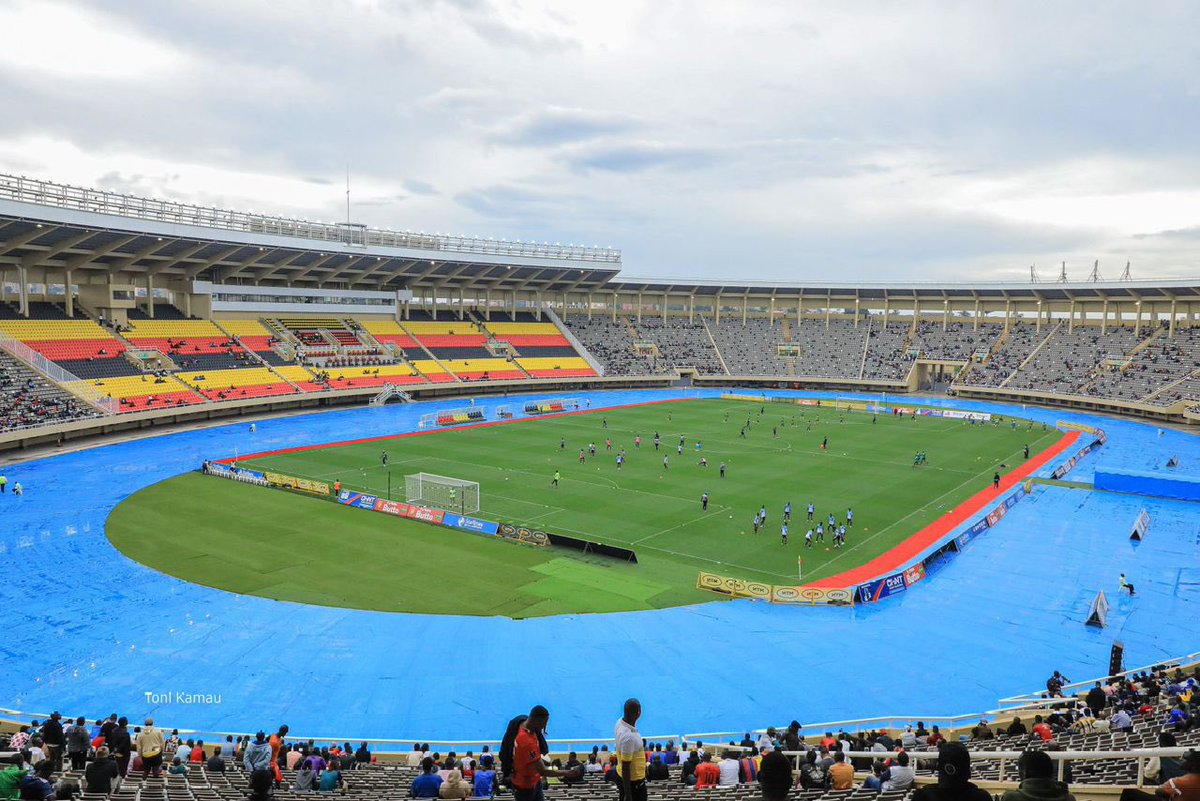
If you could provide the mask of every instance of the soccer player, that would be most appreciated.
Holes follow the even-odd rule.
[[[828,444],[828,438],[829,437],[825,436],[822,441],[821,450],[827,450]]]
[[[605,442],[606,444],[606,450],[611,452],[612,448],[612,443],[611,438],[606,438]]]
[[[641,442],[641,438],[640,435],[636,435],[638,436],[635,436],[635,447],[640,449]]]
[[[618,454],[616,458],[616,465],[618,470],[620,470],[622,466],[624,459],[624,454]]]
[[[814,518],[814,514],[815,510],[814,504],[810,502],[807,507],[807,519],[811,522]]]
[[[552,486],[558,487],[560,479],[560,470],[555,470],[552,480]]]
[[[785,505],[784,510],[784,518],[785,522],[790,521],[790,517],[792,506],[789,500]]]
[[[607,419],[605,416],[602,420],[602,426],[603,430],[608,428]]]
[[[664,454],[663,460],[663,464],[664,470],[670,469],[669,468],[669,457],[665,455]]]
[[[654,446],[656,451],[658,451],[660,447],[661,443],[661,438],[657,432],[656,432],[654,436]]]
[[[786,546],[788,543],[788,525],[785,521],[781,527],[781,533],[782,545]]]
[[[386,450],[381,452],[381,462],[383,466],[387,466],[389,457]]]
[[[680,435],[680,440],[679,444],[681,448],[685,443],[685,439],[684,435]]]
[[[824,525],[822,522],[818,522],[816,529],[816,538],[818,542],[823,541],[824,531]]]
[[[695,445],[695,450],[698,452],[702,450],[702,442],[698,440]]]
[[[585,450],[581,448],[579,455],[579,463],[582,464],[586,462]]]
[[[805,548],[811,548],[812,546],[813,538],[814,534],[813,529],[810,528],[806,533],[805,538]]]
[[[846,531],[846,526],[847,525],[843,524],[838,527],[838,534],[837,539],[839,543],[844,543],[845,539]]]
[[[760,508],[759,515],[765,524],[767,517],[767,512],[764,503]]]
[[[853,526],[853,512],[852,508],[848,508],[846,518],[847,521],[846,524],[849,528]]]
[[[835,516],[831,513],[828,517],[827,521],[830,528],[834,527],[836,525],[836,521]]]
[[[589,455],[595,456],[597,452],[596,446],[594,442],[590,442],[588,447]]]
[[[560,450],[561,450],[565,449],[565,437],[560,437]]]
[[[757,512],[754,517],[753,524],[753,529],[755,534],[759,533],[759,529],[761,524],[761,518]]]
[[[707,468],[708,464],[706,457],[701,457],[699,464],[699,466],[703,468]]]
[[[725,478],[726,468],[726,463],[721,461],[720,466],[720,478]]]
[[[681,443],[677,448],[677,455],[681,455],[683,450],[683,446]]]
[[[702,511],[706,511],[707,509],[709,498],[709,493],[706,491],[702,493],[701,498]]]
[[[1028,459],[1030,454],[1030,448],[1028,444],[1025,444],[1023,450],[1025,459]]]
[[[772,431],[772,435],[775,439],[776,438],[778,437],[778,428],[773,426]]]

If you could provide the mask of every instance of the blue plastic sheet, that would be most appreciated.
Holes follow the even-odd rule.
[[[1200,501],[1200,476],[1189,475],[1181,473],[1166,475],[1160,472],[1129,470],[1109,470],[1095,470],[1094,483],[1095,489],[1116,492],[1191,501]]]
[[[198,466],[203,458],[411,430],[422,413],[464,405],[456,402],[355,409],[259,422],[255,435],[242,423],[166,435],[35,461],[6,471],[28,488],[25,498],[0,497],[0,601],[8,614],[0,654],[0,706],[97,718],[115,711],[136,720],[149,713],[168,726],[245,731],[287,723],[301,735],[438,739],[498,737],[509,717],[540,702],[552,709],[552,737],[610,736],[624,698],[636,694],[644,701],[643,732],[680,732],[747,728],[794,718],[811,721],[883,714],[946,714],[991,708],[999,697],[1039,688],[1053,668],[1077,679],[1105,673],[1111,641],[1122,639],[1131,665],[1196,650],[1199,506],[1163,500],[1040,486],[986,536],[903,596],[856,610],[776,607],[751,601],[719,602],[659,611],[517,620],[391,614],[324,608],[233,595],[164,576],[119,554],[104,536],[105,519],[116,504],[141,488]],[[1110,443],[1083,461],[1070,478],[1084,481],[1096,467],[1143,469],[1156,453],[1200,456],[1195,437],[1132,422],[1030,409],[1026,415],[1050,423],[1065,418],[1104,426]],[[593,408],[671,397],[677,392],[591,393]],[[1154,518],[1154,537],[1132,544],[1123,526],[1144,505]],[[1102,588],[1112,605],[1106,630],[1085,627],[1088,602]],[[938,399],[939,405],[1010,414],[1013,407]],[[1123,571],[1139,589],[1134,599],[1117,593],[1117,575]],[[178,692],[219,696],[219,703],[176,703]]]

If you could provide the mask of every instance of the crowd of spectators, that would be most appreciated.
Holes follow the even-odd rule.
[[[6,353],[0,352],[0,430],[9,430],[99,416],[97,411],[33,371]]]
[[[706,330],[704,321],[698,318],[692,321],[682,317],[665,319],[655,316],[645,316],[633,325],[639,336],[639,341],[652,343],[657,346],[660,359],[671,368],[694,368],[702,375],[725,375],[720,358]]]
[[[1020,751],[1018,789],[1007,792],[1003,801],[1069,801],[1068,785],[1090,774],[1091,764],[1078,759],[1062,763],[1062,778],[1050,752],[1086,749],[1097,735],[1152,733],[1160,747],[1175,748],[1181,741],[1200,742],[1200,667],[1157,669],[1099,682],[1073,696],[1063,697],[1068,679],[1057,672],[1047,680],[1046,702],[1027,727],[1020,716],[996,724],[983,719],[967,733],[947,734],[920,721],[897,730],[841,730],[805,737],[799,722],[725,744],[648,742],[637,729],[642,704],[633,698],[626,702],[609,745],[595,746],[582,759],[576,751],[552,758],[544,734],[551,713],[540,705],[508,722],[498,752],[489,750],[441,753],[420,742],[398,761],[411,798],[481,799],[511,792],[515,801],[540,801],[550,781],[568,787],[598,783],[612,784],[620,801],[646,801],[648,782],[686,789],[757,787],[766,801],[787,798],[792,790],[844,791],[856,789],[904,793],[918,787],[917,777],[932,770],[937,782],[917,789],[912,801],[948,798],[990,798],[969,781],[972,775],[991,778],[986,751]],[[346,792],[355,774],[377,762],[365,742],[356,748],[347,743],[323,745],[290,737],[288,726],[250,736],[228,736],[210,743],[162,731],[148,717],[140,727],[113,713],[107,720],[65,719],[57,713],[0,739],[8,768],[0,770],[0,798],[66,799],[83,792],[107,796],[123,782],[160,779],[168,783],[232,773],[254,798],[268,798],[280,788],[296,792]],[[1200,790],[1200,758],[1194,752],[1153,758],[1146,767],[1147,780],[1167,786]]]

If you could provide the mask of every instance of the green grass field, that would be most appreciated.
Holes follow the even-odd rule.
[[[404,475],[422,471],[480,482],[483,516],[628,547],[638,553],[638,566],[558,548],[535,548],[333,504],[329,501],[195,474],[179,476],[135,494],[115,510],[106,527],[112,543],[127,555],[165,573],[224,590],[298,602],[389,611],[521,617],[656,608],[712,600],[715,596],[693,588],[700,570],[770,583],[796,583],[797,556],[804,556],[804,581],[836,574],[875,558],[986,486],[1001,464],[1018,465],[1026,442],[1036,454],[1060,436],[1039,426],[975,425],[937,418],[900,418],[788,405],[702,400],[605,411],[244,460],[242,466],[341,482],[346,487],[386,497],[390,474],[392,497],[404,501]],[[840,523],[851,506],[856,518],[845,548],[832,549],[829,535],[816,547],[805,549],[806,507],[811,500],[820,519],[833,512]],[[780,544],[782,506],[793,505],[790,545]],[[761,533],[753,534],[753,516],[762,504],[770,516]],[[579,450],[593,441],[599,454],[579,464]],[[625,447],[627,462],[618,472],[614,454]],[[913,454],[927,451],[927,465],[913,467]],[[745,439],[738,434],[748,417],[753,423]],[[654,452],[654,432],[662,434],[662,451]],[[710,493],[709,509],[701,511],[700,495]],[[556,469],[563,477],[557,489],[550,484]],[[682,456],[676,452],[681,434],[687,438]],[[379,453],[386,449],[391,459],[384,468]],[[719,463],[727,463],[726,479],[719,478]]]

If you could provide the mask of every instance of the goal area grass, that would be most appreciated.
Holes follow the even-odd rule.
[[[385,498],[404,500],[405,475],[424,472],[480,483],[481,510],[477,516],[633,549],[637,565],[557,547],[539,548],[342,506],[327,500],[189,473],[136,493],[115,509],[107,524],[108,538],[126,555],[164,573],[228,591],[289,601],[382,611],[522,617],[638,610],[710,601],[718,597],[694,587],[700,570],[773,584],[797,584],[831,576],[871,561],[991,484],[992,475],[1021,465],[1026,444],[1034,455],[1057,441],[1061,432],[1022,420],[972,424],[960,419],[892,416],[786,404],[713,399],[660,403],[313,449],[240,461],[239,465],[325,481]],[[809,549],[804,532],[831,514],[843,525],[850,507],[855,514],[843,548],[835,548],[830,533]],[[788,545],[780,542],[784,505],[792,503]],[[765,505],[767,522],[755,534],[753,517]],[[803,581],[797,578],[797,557],[803,557]],[[927,454],[923,464],[913,465],[917,451]],[[809,502],[816,508],[812,524],[806,517]]]

